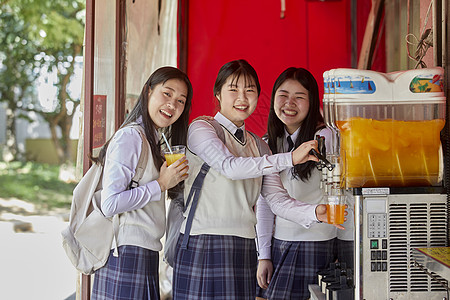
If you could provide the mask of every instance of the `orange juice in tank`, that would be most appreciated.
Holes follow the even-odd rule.
[[[339,154],[340,158],[341,186],[346,188],[363,187],[424,186],[438,185],[441,181],[442,167],[442,151],[440,134],[445,122],[445,97],[443,91],[443,69],[438,67],[385,74],[372,71],[351,69],[335,69],[334,120],[333,125],[338,128],[340,137]]]
[[[343,163],[342,169],[345,176],[344,180],[347,187],[382,186],[427,186],[437,184],[439,180],[440,132],[444,126],[444,120],[440,119],[421,121],[377,120],[355,117],[348,120],[336,122],[341,134],[341,156]]]

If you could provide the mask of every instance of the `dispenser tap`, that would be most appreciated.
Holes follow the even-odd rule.
[[[322,162],[323,162],[327,169],[331,171],[334,169],[334,165],[330,162],[327,159],[324,154],[321,154],[326,152],[325,143],[325,138],[319,135],[316,135],[316,139],[318,142],[318,146],[319,152],[314,149],[310,150],[310,154],[315,156],[316,157]]]

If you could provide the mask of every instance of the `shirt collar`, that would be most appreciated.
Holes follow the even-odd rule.
[[[291,138],[295,144],[295,140],[296,140],[299,133],[301,127],[299,127],[292,135],[288,133],[286,129],[284,129],[285,134],[284,138],[285,136],[285,140],[288,136],[291,136]]]
[[[142,116],[139,116],[137,117],[135,122],[140,125],[143,126],[143,120]]]
[[[135,121],[135,123],[139,125],[143,128],[144,128],[143,119],[143,117],[142,116],[138,116]],[[156,130],[155,128],[155,136],[157,139],[158,141],[161,137],[161,130]]]
[[[231,133],[234,134],[238,128],[243,129],[241,130],[245,131],[245,123],[243,126],[239,127],[238,127],[232,122],[219,112],[218,111],[214,118],[217,121],[223,126]]]
[[[295,142],[297,138],[301,127],[299,127],[292,135],[287,132],[286,127],[284,130],[285,134],[284,135],[284,139],[282,144],[284,147],[284,151],[287,151],[288,147],[287,140],[286,140],[288,136],[291,136],[291,138],[294,144],[294,150],[295,148]]]

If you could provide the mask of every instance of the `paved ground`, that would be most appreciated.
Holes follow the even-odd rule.
[[[77,273],[64,252],[62,245],[60,232],[68,225],[67,221],[69,211],[57,211],[45,214],[37,212],[33,205],[23,201],[11,199],[0,199],[0,300],[75,300],[75,295],[77,280]],[[160,259],[160,281],[161,299],[170,299],[172,270]]]
[[[77,273],[66,256],[61,244],[60,231],[68,225],[64,220],[65,212],[55,212],[49,215],[36,215],[33,206],[21,201],[0,199],[0,299],[11,300],[62,300],[75,299],[74,295],[76,286]]]

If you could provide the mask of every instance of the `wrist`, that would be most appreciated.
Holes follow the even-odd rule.
[[[167,190],[167,187],[166,189],[165,184],[164,186],[159,178],[156,180],[159,185],[161,192],[163,192]]]

